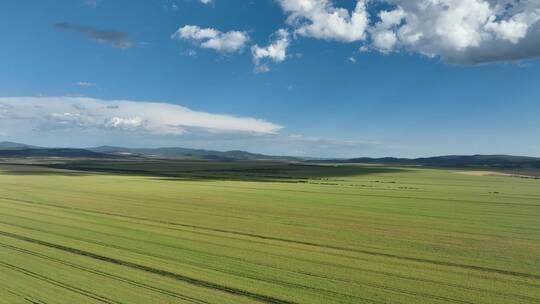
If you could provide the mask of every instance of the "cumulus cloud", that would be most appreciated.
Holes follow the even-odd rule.
[[[69,31],[82,34],[95,41],[108,44],[116,48],[120,48],[125,49],[134,47],[135,43],[130,39],[126,33],[116,31],[100,30],[92,27],[73,24],[67,23],[57,23],[53,25],[57,30]]]
[[[259,119],[201,112],[195,111],[182,106],[164,103],[138,102],[121,100],[109,101],[91,98],[71,97],[14,97],[12,98],[0,98],[0,129],[7,131],[21,132],[25,130],[31,130],[35,132],[47,132],[60,130],[83,131],[95,130],[104,131],[110,130],[155,135],[178,135],[194,133],[201,134],[207,133],[218,134],[247,134],[251,135],[276,134],[282,127],[278,125]]]
[[[302,36],[350,43],[364,40],[364,49],[373,49],[386,53],[398,50],[404,50],[419,53],[429,57],[441,57],[445,62],[464,64],[473,64],[527,59],[540,56],[540,1],[536,0],[426,0],[420,1],[398,0],[358,0],[353,11],[336,7],[333,0],[278,0],[281,7],[288,16],[287,21],[294,28],[294,33]],[[385,10],[376,9],[383,3]]]
[[[287,53],[287,49],[290,43],[290,35],[288,31],[284,29],[279,29],[275,34],[274,40],[266,47],[260,47],[257,45],[252,46],[251,50],[254,62],[256,66],[256,70],[260,72],[264,72],[269,71],[268,65],[264,60],[270,60],[274,62],[282,62],[286,59]]]
[[[214,1],[212,0],[199,0],[199,2],[206,5],[213,4]]]
[[[391,51],[396,45],[398,41],[398,38],[395,32],[397,28],[402,22],[402,21],[405,16],[405,12],[400,8],[390,11],[381,11],[378,16],[380,21],[374,26],[370,30],[374,47],[384,53]]]
[[[238,31],[221,32],[221,31],[211,28],[204,28],[194,25],[185,25],[172,34],[170,38],[185,40],[204,48],[212,49],[218,52],[225,53],[233,53],[242,51],[249,40],[249,36],[246,32]]]
[[[446,61],[457,63],[482,63],[496,61],[517,60],[540,56],[540,2],[536,1],[496,0],[445,0],[414,2],[402,0],[392,0],[391,2],[403,10],[403,24],[393,30],[396,35],[401,46],[431,57],[440,56]]]
[[[540,1],[536,0],[424,0],[420,1],[398,0],[357,0],[350,9],[337,6],[337,0],[277,0],[278,4],[287,16],[288,29],[280,29],[267,46],[254,45],[250,49],[258,72],[269,71],[269,62],[284,62],[292,38],[305,37],[348,43],[362,42],[361,51],[373,50],[385,53],[404,51],[421,54],[431,58],[440,58],[447,63],[473,64],[520,60],[540,57]],[[241,52],[249,41],[247,32],[236,31],[224,32],[211,28],[203,28],[193,25],[187,25],[178,29],[171,37],[188,41],[203,48],[208,48],[224,53]]]
[[[369,23],[369,17],[366,8],[366,0],[357,1],[355,9],[350,13],[347,9],[335,7],[331,0],[278,0],[282,8],[288,15],[287,22],[295,28],[295,33],[302,36],[330,40],[349,42],[364,40]]]

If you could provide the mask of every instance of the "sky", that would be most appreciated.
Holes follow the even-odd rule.
[[[234,0],[2,0],[0,6],[0,141],[12,141],[44,146],[83,147],[106,145],[137,147],[183,147],[222,150],[244,150],[265,154],[322,157],[398,156],[411,157],[457,154],[504,154],[540,156],[540,2],[535,0]]]

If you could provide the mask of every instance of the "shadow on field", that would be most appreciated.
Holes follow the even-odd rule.
[[[0,175],[34,175],[41,176],[45,175],[64,176],[86,176],[91,174],[89,172],[77,171],[56,169],[40,165],[18,164],[0,164]]]
[[[297,167],[293,168],[257,168],[235,169],[206,170],[202,171],[183,172],[172,176],[163,176],[161,180],[178,181],[199,181],[210,180],[233,181],[272,182],[306,183],[315,180],[321,181],[321,184],[332,184],[345,177],[388,173],[397,173],[407,170],[395,168],[379,167],[343,166],[335,167],[331,166],[317,167],[309,165],[305,165],[302,169]]]
[[[303,163],[297,163],[257,161],[224,162],[164,160],[154,160],[122,162],[95,160],[89,161],[71,161],[59,164],[19,165],[0,165],[0,174],[19,175],[48,175],[71,176],[82,176],[102,174],[108,174],[132,176],[144,176],[166,180],[175,181],[233,180],[240,181],[275,182],[282,182],[301,183],[310,180],[317,180],[330,183],[335,182],[344,177],[403,172],[408,169],[370,165],[365,166],[357,165],[326,165]]]

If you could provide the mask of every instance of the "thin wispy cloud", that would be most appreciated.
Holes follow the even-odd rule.
[[[82,132],[91,131],[98,131],[105,133],[112,131],[133,132],[141,134],[156,135],[211,134],[247,134],[251,135],[276,134],[282,127],[276,124],[259,119],[196,111],[175,104],[121,100],[110,101],[90,98],[74,97],[15,97],[11,98],[0,98],[0,129],[7,131],[20,132],[24,130],[38,132],[48,132],[61,130]]]
[[[93,27],[62,22],[60,23],[55,23],[54,27],[59,30],[77,33],[81,34],[92,40],[102,43],[105,43],[117,48],[125,49],[135,47],[135,42],[131,39],[130,39],[126,33],[117,31],[104,30],[100,30]]]
[[[373,151],[382,147],[380,143],[334,139],[299,135],[282,134],[282,125],[251,117],[241,117],[197,111],[174,104],[123,100],[107,100],[79,97],[14,97],[4,98],[0,97],[0,136],[5,140],[25,139],[33,143],[46,145],[53,141],[58,145],[77,146],[86,146],[108,144],[135,146],[184,146],[220,150],[243,150],[280,155],[315,156],[336,157],[356,155],[359,151]]]
[[[84,4],[90,7],[95,8],[103,1],[101,0],[85,0]]]
[[[364,155],[368,154],[377,155],[377,151],[386,151],[386,153],[394,148],[379,142],[355,140],[346,140],[331,138],[324,138],[294,134],[271,134],[254,137],[248,137],[235,135],[212,137],[211,140],[200,138],[190,138],[189,143],[193,147],[208,149],[227,150],[248,150],[252,152],[263,153],[274,155],[287,155],[305,157],[314,156],[335,158],[356,156],[360,154]]]
[[[96,83],[92,82],[82,81],[80,81],[76,83],[77,86],[82,87],[88,88],[92,87],[96,87]]]

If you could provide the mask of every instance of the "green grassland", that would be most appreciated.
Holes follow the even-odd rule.
[[[229,163],[150,160],[110,161],[80,160],[76,161],[44,163],[47,167],[0,165],[0,303],[202,303],[540,303],[540,179],[500,176],[468,176],[452,170],[355,165],[314,165],[274,162],[233,162]]]

